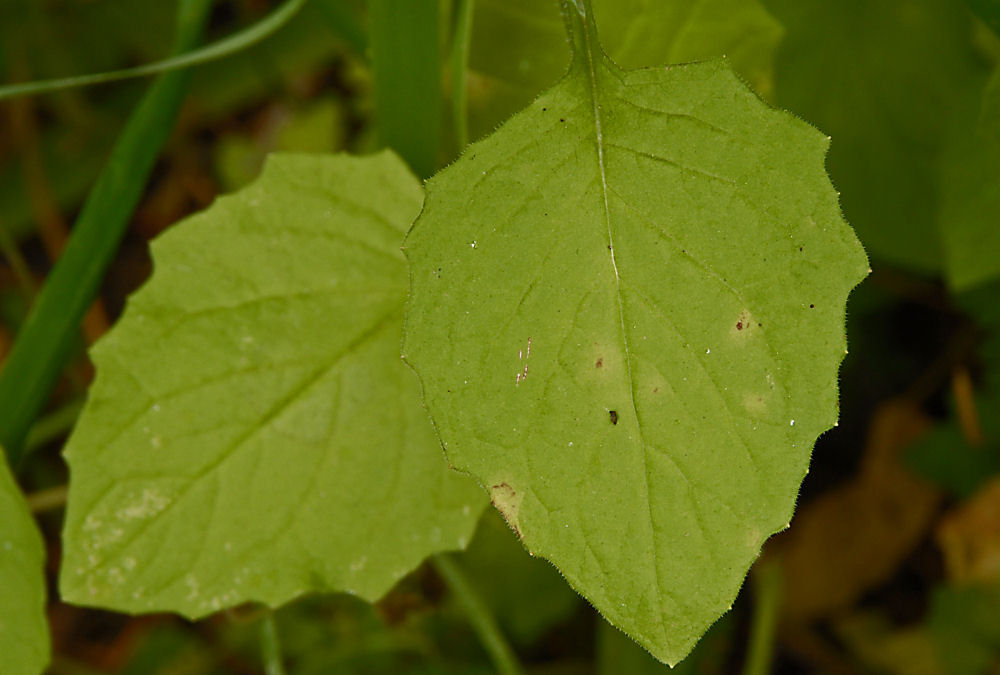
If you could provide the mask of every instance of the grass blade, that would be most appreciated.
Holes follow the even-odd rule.
[[[421,178],[428,178],[437,168],[442,112],[439,37],[439,0],[369,0],[370,41],[374,73],[376,116],[381,142],[400,154]]]

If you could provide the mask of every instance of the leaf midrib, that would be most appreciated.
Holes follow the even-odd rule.
[[[636,388],[631,366],[631,353],[625,319],[620,275],[618,270],[609,203],[609,191],[604,156],[604,144],[598,88],[596,59],[604,55],[596,38],[596,27],[591,6],[587,3],[583,22],[582,39],[584,62],[588,91],[594,123],[595,143],[610,258],[616,284],[616,297],[628,382],[632,417],[635,423],[642,452],[643,483],[645,492],[653,567],[658,603],[658,619],[664,642],[668,642],[661,612],[664,604],[662,593],[663,585],[660,575],[659,557],[656,544],[654,520],[650,496],[648,461],[648,449],[639,419],[635,394]]]

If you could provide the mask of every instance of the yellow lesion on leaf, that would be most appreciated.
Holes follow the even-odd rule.
[[[754,416],[763,416],[768,407],[766,394],[757,392],[749,392],[744,395],[743,404],[748,413]]]
[[[491,502],[503,516],[509,525],[520,538],[521,534],[519,519],[519,511],[523,498],[523,494],[518,492],[506,482],[500,482],[492,485],[490,489]]]

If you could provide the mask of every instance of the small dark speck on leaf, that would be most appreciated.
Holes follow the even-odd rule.
[[[547,111],[547,109],[548,108],[544,107],[542,109],[543,112]]]
[[[659,391],[659,387],[654,387],[653,389],[653,393],[658,393]]]
[[[601,368],[603,365],[603,358],[598,358],[595,365],[596,368]]]
[[[743,323],[742,321],[738,321],[736,324],[736,328],[739,332],[740,331],[743,329]]]
[[[799,247],[799,249],[797,249],[801,252],[803,251],[803,247]]]
[[[614,410],[610,410],[609,412],[609,416],[610,420],[613,425],[617,425],[618,419],[618,415],[616,411]]]
[[[560,118],[560,122],[564,122],[563,123],[565,122],[565,118]]]
[[[758,323],[758,325],[757,323],[758,327],[762,327],[762,323]]]
[[[815,306],[814,304],[810,304],[809,306],[810,308],[814,308]]]

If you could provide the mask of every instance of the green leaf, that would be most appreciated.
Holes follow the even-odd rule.
[[[873,257],[916,272],[938,272],[942,265],[936,215],[940,197],[940,162],[948,131],[964,99],[977,95],[986,73],[972,42],[968,10],[955,0],[808,0],[767,0],[766,4],[787,30],[777,59],[776,102],[803,116],[835,139],[828,162],[831,178],[841,192],[844,212]]]
[[[5,461],[0,458],[0,590],[0,659],[4,672],[13,675],[35,675],[42,672],[49,660],[49,639],[45,611],[44,548],[42,538],[21,493]]]
[[[410,261],[411,285],[404,353],[422,379],[425,399],[451,463],[479,478],[530,551],[550,560],[602,614],[662,660],[675,664],[731,602],[765,538],[787,525],[814,441],[837,417],[836,370],[845,353],[844,312],[848,293],[867,273],[867,257],[841,215],[822,162],[829,139],[790,115],[771,109],[746,88],[722,61],[623,73],[601,55],[591,21],[585,31],[574,9],[576,59],[564,80],[430,181],[425,207],[403,247]]]
[[[943,198],[939,225],[945,256],[945,272],[950,286],[956,291],[966,291],[1000,277],[1000,228],[997,223],[1000,212],[1000,70],[997,70],[984,92],[980,105],[974,107],[974,112],[959,124],[945,155],[943,165]]]
[[[484,502],[472,481],[448,471],[420,401],[417,381],[397,356],[407,277],[398,242],[421,205],[421,187],[394,155],[386,153],[366,159],[291,155],[272,158],[257,182],[168,232],[153,245],[155,275],[131,300],[123,319],[92,351],[98,374],[86,408],[65,452],[72,475],[60,588],[66,600],[127,611],[171,610],[194,617],[251,599],[274,605],[310,591],[342,590],[375,600],[431,552],[465,546]]]

